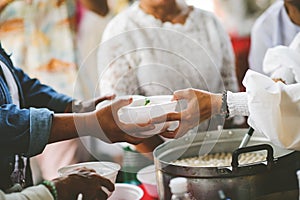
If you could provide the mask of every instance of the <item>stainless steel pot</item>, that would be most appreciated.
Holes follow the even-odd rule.
[[[231,129],[233,130],[213,131],[204,133],[190,134],[176,140],[167,142],[157,147],[153,152],[155,161],[159,195],[160,199],[162,200],[171,198],[170,190],[168,186],[171,178],[180,176],[188,179],[190,186],[190,191],[197,200],[219,200],[218,191],[223,190],[225,194],[233,200],[242,200],[263,199],[264,196],[271,196],[273,200],[279,199],[283,199],[279,197],[284,193],[289,195],[286,199],[298,199],[298,184],[296,175],[296,171],[300,168],[300,152],[291,151],[277,147],[272,144],[262,135],[255,132],[246,148],[238,149],[239,145],[248,129]],[[189,167],[170,164],[174,160],[196,156],[199,156],[199,151],[201,155],[205,153],[233,152],[233,161],[231,166],[215,167]],[[261,150],[269,152],[266,161],[244,165],[239,165],[238,160],[238,156],[246,152],[261,151]]]

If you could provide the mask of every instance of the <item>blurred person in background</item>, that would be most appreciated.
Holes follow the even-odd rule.
[[[146,96],[157,95],[166,95],[171,94],[176,90],[188,87],[192,87],[202,89],[218,92],[222,92],[225,88],[234,91],[238,91],[238,85],[235,70],[234,56],[229,37],[220,23],[212,13],[187,5],[185,1],[177,0],[140,0],[113,18],[106,27],[103,35],[101,47],[98,53],[98,66],[100,74],[100,92],[107,93],[114,93],[118,95],[142,95]],[[135,146],[139,152],[147,153],[152,152],[155,147],[164,142],[164,139],[156,135],[143,140],[143,144]],[[212,120],[208,120],[199,127],[199,130],[205,131],[211,129],[216,129],[220,122],[216,119]]]
[[[31,76],[39,78],[42,82],[50,85],[58,91],[82,99],[83,97],[92,98],[85,96],[84,88],[81,81],[77,78],[78,62],[79,60],[76,53],[77,49],[77,30],[78,22],[76,18],[76,3],[81,4],[96,15],[104,16],[108,13],[108,8],[106,0],[97,1],[89,0],[81,0],[77,2],[74,0],[33,0],[27,1],[3,0],[1,5],[0,22],[0,40],[5,49],[11,53],[11,58],[16,65],[21,67]],[[47,146],[43,154],[35,158],[33,164],[38,167],[34,171],[35,182],[45,179],[54,179],[57,175],[57,169],[66,165],[88,160],[91,158],[79,139],[75,139]],[[80,83],[74,88],[76,81]],[[81,41],[79,45],[84,45]],[[83,79],[89,79],[87,76]]]
[[[248,60],[250,47],[250,35],[252,27],[255,21],[275,0],[262,0],[258,1],[252,0],[245,0],[241,1],[231,0],[214,0],[214,10],[216,14],[224,26],[227,32],[229,33],[235,54],[236,60],[236,70],[240,91],[246,91],[242,83],[243,78],[249,66]]]
[[[288,46],[296,35],[300,30],[300,1],[296,0],[278,0],[263,13],[256,21],[252,29],[251,36],[251,43],[249,59],[249,64],[250,68],[257,72],[264,73],[263,68],[263,60],[266,52],[268,48],[274,47],[278,45],[283,45]]]

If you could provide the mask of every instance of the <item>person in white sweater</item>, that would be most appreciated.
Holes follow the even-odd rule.
[[[106,26],[98,52],[98,68],[101,75],[99,85],[101,94],[114,93],[118,95],[142,95],[146,96],[159,95],[168,95],[177,90],[189,87],[206,90],[213,92],[221,92],[225,89],[238,92],[238,84],[235,71],[235,63],[233,51],[229,37],[219,21],[212,13],[187,5],[184,0],[153,1],[151,0],[140,0],[118,15]],[[198,128],[202,130],[213,130],[217,129],[218,119],[212,118],[201,124]],[[164,140],[157,139],[157,143],[153,141],[149,142],[154,148]],[[153,148],[151,149],[145,151],[151,152]]]

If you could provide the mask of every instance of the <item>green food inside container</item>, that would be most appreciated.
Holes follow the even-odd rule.
[[[149,104],[150,102],[150,100],[146,98],[145,101],[145,105],[144,103],[145,106]]]

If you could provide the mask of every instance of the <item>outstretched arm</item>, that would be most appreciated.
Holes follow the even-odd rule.
[[[135,137],[135,134],[140,132],[147,131],[154,129],[154,126],[151,124],[125,124],[119,121],[117,113],[120,108],[131,103],[132,99],[128,99],[126,100],[120,100],[115,103],[111,105],[95,111],[86,113],[62,114],[54,114],[52,126],[49,139],[49,143],[70,139],[75,138],[81,136],[92,136],[100,139],[104,141],[109,143],[118,142],[127,142],[131,143],[136,144],[142,141],[143,139]]]

